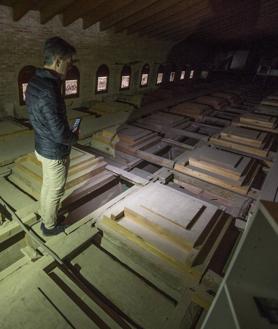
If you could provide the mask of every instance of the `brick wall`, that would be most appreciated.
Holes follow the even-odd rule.
[[[93,99],[113,98],[119,91],[119,82],[122,66],[114,63],[126,63],[139,60],[141,62],[132,66],[133,79],[129,93],[133,94],[141,91],[138,80],[143,63],[149,63],[151,67],[151,76],[150,87],[154,89],[155,81],[155,73],[159,63],[165,62],[168,53],[172,47],[170,43],[118,33],[118,34],[109,31],[99,32],[98,23],[86,30],[82,30],[82,20],[80,19],[67,27],[63,27],[60,16],[55,17],[44,26],[39,23],[39,12],[31,11],[18,22],[13,22],[11,8],[0,5],[0,113],[9,114],[16,113],[17,116],[25,116],[25,107],[19,105],[17,81],[18,73],[24,65],[33,65],[38,67],[42,65],[42,49],[45,39],[54,36],[60,36],[75,46],[80,60],[78,64],[81,79],[80,92],[80,98],[67,100],[68,107],[80,106]],[[95,95],[95,72],[100,64],[107,64],[110,70],[109,93],[101,95]]]

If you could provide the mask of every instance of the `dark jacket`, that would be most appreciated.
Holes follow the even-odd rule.
[[[71,145],[77,141],[77,136],[72,133],[67,120],[65,103],[61,93],[61,80],[58,74],[54,71],[43,69],[37,69],[35,75],[28,84],[26,92],[26,103],[29,115],[30,121],[34,129],[35,135],[35,150],[42,156],[49,159],[62,159],[68,156],[71,150]]]

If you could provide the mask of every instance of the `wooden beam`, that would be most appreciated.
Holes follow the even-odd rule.
[[[242,32],[237,31],[233,30],[227,30],[224,34],[224,30],[221,34],[216,33],[204,32],[197,32],[195,33],[199,40],[200,39],[217,42],[221,42],[226,41],[224,42],[242,41],[246,39],[252,38],[252,35],[254,38],[254,32],[251,32],[247,34],[245,34]],[[264,35],[262,31],[256,31],[256,37],[263,37]]]
[[[132,3],[121,9],[121,12],[116,12],[102,20],[100,26],[100,30],[102,31],[112,27],[114,25],[118,22],[119,22],[139,11],[151,5],[156,2],[158,1],[156,0],[145,0],[143,1],[133,1]]]
[[[237,22],[241,20],[244,21],[244,17],[240,18],[240,14],[237,7],[235,9],[226,14],[222,17],[217,16],[211,17],[207,22],[200,25],[196,33],[204,35],[208,35],[212,30],[216,37],[220,35],[223,30],[224,32],[226,27],[231,27],[231,31],[233,30],[238,33],[239,29],[245,32],[246,28],[244,25],[241,29]],[[150,34],[150,36],[159,36],[164,37],[169,35],[172,39],[173,34],[182,33],[186,31],[186,27],[181,24],[180,26],[174,27],[171,30],[164,28],[165,33],[163,34],[161,30],[159,33]],[[252,8],[246,7],[247,11]],[[156,32],[158,32],[158,28],[157,30]],[[251,6],[251,4],[248,5]],[[233,20],[236,19],[236,21]]]
[[[210,29],[213,29],[215,34],[218,36],[222,32],[224,27],[223,25],[228,26],[235,25],[235,31],[238,31],[238,24],[233,24],[233,22],[236,18],[237,22],[240,20],[240,14],[237,7],[233,10],[231,10],[227,13],[225,13],[223,17],[219,17],[219,15],[215,16],[205,23],[200,24],[197,32],[205,31],[203,34],[207,34]],[[148,36],[163,37],[168,35],[172,38],[174,33],[178,31],[182,30],[181,34],[187,30],[185,26],[183,25],[181,20],[178,24],[177,20],[177,27],[173,26],[169,31],[170,26],[166,26],[160,30],[157,26],[155,31],[151,30],[151,28],[144,30],[144,32],[151,32]],[[251,3],[247,8],[251,9]],[[240,30],[246,30],[245,27]],[[243,22],[245,17],[242,17]],[[215,26],[215,28],[212,27]]]
[[[187,27],[184,29],[178,34],[174,32],[165,33],[160,35],[154,36],[152,36],[152,38],[156,38],[166,40],[176,41],[178,38],[178,40],[183,39],[183,40],[190,36],[190,35],[194,33],[194,30]]]
[[[144,160],[162,167],[165,167],[173,170],[175,162],[172,160],[167,159],[155,154],[150,153],[142,150],[137,150],[135,153],[135,155]]]
[[[196,29],[198,26],[200,22],[198,17],[196,17],[195,22],[191,22],[190,24],[184,24],[186,23],[181,24],[178,26],[168,27],[168,29],[163,29],[161,32],[160,30],[151,32],[147,34],[150,37],[159,37],[176,33],[180,31],[186,32],[188,31],[192,31],[192,29]]]
[[[158,33],[153,32],[148,34],[149,37],[158,38],[164,37],[168,35],[172,35],[176,33],[177,28],[173,29],[169,29],[169,30]],[[192,22],[189,26],[189,24],[184,24],[183,26],[179,27],[179,31],[181,30],[186,33],[188,34],[188,31],[191,35],[192,31],[195,31],[197,26],[198,26],[199,21],[197,20],[194,25]]]
[[[228,21],[227,25],[219,26],[214,28],[210,27],[199,29],[193,32],[199,38],[207,40],[220,41],[230,41],[238,39],[245,39],[254,36],[255,33],[257,37],[264,36],[265,30],[250,30],[246,32],[243,28],[239,30],[237,25],[231,26]],[[170,33],[164,32],[166,33],[158,35],[154,37],[177,42],[185,39],[184,34],[186,29],[183,30],[173,31]]]
[[[108,165],[107,164],[106,169],[116,174],[121,176],[122,178],[126,179],[130,182],[134,184],[145,185],[148,183],[148,180],[139,176],[136,175],[123,169],[116,167],[112,165]]]
[[[178,43],[179,42],[185,40],[194,33],[188,32],[184,32],[184,34],[179,36],[177,36],[174,34],[163,36],[164,35],[155,37],[152,38],[157,38],[157,39],[170,41]]]
[[[236,33],[241,32],[247,33],[255,30],[255,27],[248,22],[244,22],[244,16],[239,17],[235,17],[236,13],[232,14],[234,15],[231,15],[221,18],[218,19],[214,22],[211,21],[207,24],[201,27],[200,32],[204,31],[204,32],[208,31],[210,33],[214,33],[219,35],[225,31],[225,29],[230,31],[234,30]],[[241,20],[243,24],[238,24]]]
[[[205,31],[195,31],[196,35],[198,35],[199,38],[214,39],[215,41],[226,40],[239,39],[243,37],[244,37],[245,34],[241,31],[236,31],[235,28],[229,27],[231,28],[223,28],[223,31],[221,27],[221,33],[213,32],[209,30]],[[177,37],[179,37],[180,33],[176,33]]]
[[[195,33],[192,31],[186,31],[188,32],[184,32],[183,35],[179,35],[178,38],[175,34],[167,35],[169,36],[164,36],[156,37],[157,39],[164,40],[168,41],[175,42],[177,43],[187,39],[189,37]]]
[[[207,24],[200,26],[199,31],[200,32],[211,33],[215,33],[219,35],[222,33],[223,29],[228,28],[228,29],[238,31],[236,32],[246,31],[248,30],[246,26],[239,26],[239,24],[231,22],[232,17],[225,19],[216,19],[215,22],[211,22]],[[243,16],[242,19],[243,20],[244,20]]]
[[[194,10],[200,10],[203,6],[203,0],[200,0],[198,4],[197,0],[193,7],[188,5],[188,2],[185,3],[184,1],[178,2],[176,5],[159,12],[153,16],[145,18],[139,22],[132,26],[128,28],[128,33],[143,32],[156,29],[156,28],[167,24],[168,20],[175,19],[175,17],[182,17],[185,21],[194,8]],[[200,3],[202,5],[199,7]]]
[[[215,30],[216,34],[221,32],[224,25],[221,24],[225,24],[228,26],[231,24],[229,20],[223,19],[216,17],[210,17],[210,19],[208,23],[204,23],[201,25],[198,24],[198,32],[196,29],[196,33],[203,30],[207,32],[206,33],[216,25],[217,25],[216,29]],[[163,36],[175,34],[180,32],[182,33],[186,31],[190,26],[189,24],[185,24],[181,22],[180,22],[170,28],[165,26],[163,29],[157,29],[153,32],[148,33],[151,36]],[[194,24],[196,27],[196,22],[199,23],[198,19],[198,15],[195,18],[195,24]],[[193,18],[192,20],[192,24],[194,22]],[[235,27],[236,30],[239,27]]]
[[[180,0],[161,0],[154,3],[150,6],[145,8],[131,16],[121,22],[117,23],[114,27],[116,32],[120,32],[131,26],[135,24],[142,19],[149,17],[157,13],[158,12],[162,11],[171,6],[175,5]]]
[[[168,138],[162,138],[162,140],[161,141],[171,145],[174,146],[184,149],[188,150],[192,150],[196,147],[194,146],[180,142],[179,141]]]
[[[58,0],[60,1],[54,0],[48,0],[44,6],[40,9],[40,20],[41,24],[45,24],[46,23],[50,20],[56,15],[61,13],[69,6],[75,2],[75,0]]]
[[[181,16],[179,16],[173,17],[167,20],[162,24],[158,26],[155,30],[150,27],[144,31],[145,33],[157,35],[170,30],[173,30],[178,27],[184,26],[188,26],[188,27],[192,26],[196,26],[196,24],[200,25],[203,19],[207,19],[203,17],[201,17],[201,14],[206,15],[208,9],[204,8],[202,9],[201,9],[197,12],[193,12],[185,18]],[[144,33],[139,33],[142,34]]]
[[[229,29],[225,29],[222,31],[222,27],[220,32],[224,32],[222,33],[218,33],[219,29],[214,33],[210,33],[209,29],[206,31],[200,32],[200,30],[192,30],[190,34],[189,33],[188,28],[186,28],[178,31],[174,31],[167,33],[162,34],[158,36],[157,37],[162,39],[174,41],[179,41],[183,40],[191,34],[193,34],[197,36],[201,39],[218,41],[226,40],[230,40],[236,38],[236,35],[234,34],[235,30]]]
[[[189,31],[188,27],[186,27],[176,31],[172,31],[166,32],[157,36],[156,37],[168,40],[176,41],[180,40],[184,40],[185,38],[186,37],[193,33],[199,37],[203,39],[208,39],[210,36],[209,32],[202,32],[202,33],[198,30],[191,30],[191,32],[189,35]],[[214,40],[215,38],[215,34],[213,38]]]
[[[63,16],[63,26],[67,26],[69,25],[79,18],[85,15],[90,11],[91,11],[98,6],[105,2],[107,0],[97,0],[91,1],[83,0],[79,0],[77,1],[76,1],[64,11]]]
[[[215,23],[211,23],[205,24],[194,31],[198,36],[206,38],[218,39],[219,40],[224,39],[228,40],[245,34],[246,30],[245,27],[239,28],[238,24],[231,24],[229,19],[225,20],[217,19]],[[168,36],[172,39],[173,36],[179,38],[186,32],[186,27],[182,27],[180,28],[176,28],[169,30],[164,33],[157,35],[163,38]],[[247,31],[252,34],[252,31]]]
[[[132,33],[141,31],[145,28],[161,22],[162,20],[162,22],[169,17],[178,13],[182,10],[184,9],[184,2],[183,0],[170,8],[168,8],[155,14],[150,17],[144,18],[132,26],[128,28],[127,33]]]
[[[256,30],[253,29],[253,25],[249,22],[249,18],[247,16],[246,21],[243,15],[239,12],[238,7],[236,7],[230,11],[224,13],[223,17],[220,17],[218,13],[213,19],[209,19],[209,21],[202,24],[194,32],[196,34],[201,38],[219,40],[230,40],[238,38],[246,38],[251,36],[255,34],[255,32],[257,37],[259,32],[264,33],[264,28],[259,29],[258,25]],[[181,27],[177,29],[175,28],[169,32],[169,28],[165,29],[165,33],[153,34],[151,33],[154,32],[147,29],[143,31],[145,32],[151,31],[150,36],[159,37],[165,37],[172,40],[180,40],[184,38],[184,34],[188,32],[186,28]],[[275,5],[273,8],[273,4],[270,6],[265,4],[261,9],[262,16],[259,20],[261,23],[262,17],[266,20],[272,17],[271,13],[275,10]],[[244,8],[248,12],[252,11],[252,4],[247,2],[247,7]],[[239,24],[240,20],[244,23]]]
[[[11,7],[19,0],[0,0],[0,5]]]
[[[108,1],[104,3],[88,13],[83,17],[83,28],[85,29],[91,26],[99,21],[105,17],[110,15],[116,12],[118,14],[122,7],[126,6],[132,2],[134,0],[119,0],[116,2],[112,2],[109,0]]]
[[[202,19],[207,19],[208,15],[210,18],[212,14],[210,7],[206,2],[205,4],[201,2],[199,6],[194,6],[188,7],[187,11],[183,11],[178,15],[177,15],[170,17],[163,22],[158,26],[157,25],[155,29],[151,26],[146,29],[145,30],[146,33],[154,32],[155,33],[159,33],[163,31],[168,31],[170,27],[171,28],[172,28],[176,25],[185,25],[185,24],[189,26],[197,21],[199,23]]]
[[[17,21],[21,19],[28,11],[33,9],[34,5],[35,7],[39,1],[37,0],[19,0],[15,2],[12,7],[13,9],[13,17],[14,21]]]
[[[262,4],[260,13],[260,17],[258,21],[258,27],[262,26],[266,26],[265,25],[273,28],[273,24],[277,23],[277,13],[278,9],[277,6],[277,2],[275,1],[274,3],[270,3],[267,7],[267,3]]]
[[[167,31],[185,26],[190,26],[198,24],[206,17],[200,15],[202,12],[205,16],[208,11],[207,7],[200,9],[196,12],[192,12],[186,16],[184,14],[182,15],[174,15],[165,20],[163,23],[155,27],[151,26],[147,28],[142,32],[139,34],[158,35],[166,31]]]

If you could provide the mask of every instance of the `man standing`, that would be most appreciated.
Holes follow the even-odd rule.
[[[64,40],[58,37],[49,38],[45,43],[43,52],[44,58],[44,67],[36,70],[35,76],[28,84],[26,92],[26,103],[29,115],[30,121],[34,129],[35,137],[35,153],[38,160],[42,163],[43,181],[41,191],[39,212],[42,220],[41,229],[44,235],[54,235],[64,231],[63,225],[57,225],[57,216],[61,198],[63,195],[69,167],[69,158],[71,147],[78,139],[78,131],[71,131],[67,120],[65,103],[61,93],[62,80],[66,78],[66,74],[72,63],[73,57],[76,53],[76,49]]]

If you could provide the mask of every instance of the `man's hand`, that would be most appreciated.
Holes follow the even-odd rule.
[[[79,139],[79,135],[80,131],[79,128],[76,128],[72,130],[72,132],[74,135],[74,140],[73,144],[77,143],[77,142]]]
[[[79,137],[79,128],[78,127],[73,129],[72,130],[73,133],[78,135]]]

